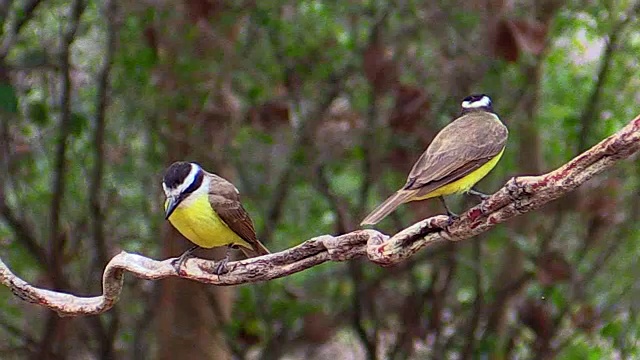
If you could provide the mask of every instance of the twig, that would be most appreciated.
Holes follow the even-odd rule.
[[[0,59],[4,59],[7,55],[15,43],[18,35],[23,26],[32,18],[35,11],[42,1],[43,0],[29,0],[20,10],[16,11],[14,21],[12,25],[2,37],[3,38],[0,44]]]
[[[109,87],[109,78],[116,45],[116,37],[117,26],[116,22],[117,10],[115,0],[106,0],[104,6],[104,14],[107,21],[107,33],[106,38],[105,53],[102,66],[97,77],[96,111],[95,118],[95,127],[93,140],[94,144],[94,159],[95,163],[91,175],[91,180],[89,190],[90,206],[92,217],[92,226],[93,240],[96,248],[98,263],[105,264],[108,259],[107,250],[104,233],[104,216],[102,203],[101,199],[103,178],[105,164],[104,160],[105,156],[104,151],[105,126],[106,110],[108,105]]]
[[[542,354],[549,356],[546,358],[553,358],[571,343],[577,334],[574,332],[569,332],[565,334],[558,335],[561,330],[559,326],[554,324],[554,336],[557,336],[556,340],[552,342],[552,346],[547,354]],[[599,312],[601,318],[613,317],[615,313],[619,313],[620,302],[616,302],[610,303]],[[622,290],[610,298],[621,299],[631,291],[634,290],[635,283],[631,282],[626,284]],[[629,319],[626,320],[630,324],[636,323],[633,318],[635,312],[630,308],[629,315]],[[640,261],[636,259],[629,268],[632,269],[637,269],[638,265]],[[563,310],[562,317],[566,316],[569,310]],[[633,308],[633,302],[630,306]],[[556,321],[558,325],[561,322]],[[619,357],[623,359],[628,357]]]
[[[354,288],[352,296],[352,324],[366,352],[366,358],[369,360],[377,360],[378,344],[378,333],[376,327],[372,331],[368,331],[364,317],[366,310],[371,310],[370,303],[365,303],[367,297],[363,290],[363,281],[362,264],[359,262],[352,262],[350,268],[350,273]]]
[[[509,300],[513,298],[513,296],[521,291],[527,283],[534,278],[534,274],[531,272],[523,272],[518,278],[511,280],[511,282],[504,284],[502,288],[499,288],[494,296],[494,299],[490,304],[485,307],[487,314],[486,313],[487,323],[486,328],[491,329],[497,329],[504,313],[505,306]],[[485,331],[480,341],[481,343],[487,340],[492,335],[490,331]]]
[[[319,165],[316,169],[313,184],[317,191],[324,196],[331,206],[334,213],[336,214],[335,231],[339,233],[346,232],[356,227],[352,218],[350,215],[350,207],[347,201],[332,191],[330,182],[327,178],[324,165]]]
[[[458,268],[458,262],[456,256],[456,244],[452,243],[448,246],[448,252],[446,260],[439,272],[439,276],[435,277],[432,284],[433,292],[432,311],[431,318],[432,320],[430,325],[433,329],[434,336],[433,349],[434,358],[440,359],[445,358],[445,354],[447,349],[445,345],[446,343],[442,337],[445,327],[442,320],[445,306],[454,275]]]
[[[62,89],[60,97],[60,105],[61,109],[59,130],[55,155],[54,181],[52,190],[53,194],[50,207],[49,246],[49,277],[56,288],[65,288],[66,281],[63,274],[64,239],[60,233],[60,225],[61,209],[65,191],[67,161],[66,157],[67,141],[70,133],[72,117],[71,104],[72,89],[71,68],[71,49],[85,5],[82,0],[74,0],[71,6],[71,20],[62,37],[62,46],[60,54],[60,67],[62,75]],[[52,352],[53,338],[60,335],[59,332],[61,323],[60,319],[49,316],[42,336],[43,340],[39,352],[40,357],[45,357]]]
[[[141,294],[143,303],[142,307],[144,310],[142,314],[137,318],[133,324],[133,338],[130,343],[129,352],[134,359],[142,359],[146,356],[148,347],[146,334],[148,334],[148,328],[152,325],[157,314],[162,307],[160,305],[160,283],[155,283],[152,289],[149,293],[144,292]]]
[[[466,342],[460,359],[472,359],[475,347],[476,339],[476,332],[479,324],[483,306],[484,304],[484,297],[482,285],[482,245],[479,239],[475,239],[473,245],[474,275],[474,287],[476,292],[476,296],[471,309],[472,314],[468,324],[466,327],[467,329]]]
[[[2,24],[2,26],[0,26],[0,36],[3,32],[3,28],[5,24],[6,19],[13,2],[13,0],[5,0],[1,2],[0,3],[0,24]]]
[[[620,35],[625,28],[627,24],[631,23],[640,8],[640,1],[631,6],[626,13],[623,19],[614,25],[608,37],[604,53],[599,67],[597,79],[592,92],[581,115],[580,120],[581,127],[579,136],[578,151],[583,151],[588,147],[588,142],[592,135],[591,133],[593,125],[595,124],[598,115],[597,113],[600,97],[604,89],[604,85],[608,77],[614,53],[617,48],[620,41]]]
[[[571,340],[573,336],[562,336],[561,331],[561,325],[564,320],[572,311],[570,304],[583,301],[584,284],[597,276],[602,269],[616,253],[624,242],[623,240],[630,236],[634,236],[633,227],[637,223],[640,218],[640,206],[638,202],[632,202],[628,214],[631,214],[623,223],[616,227],[616,231],[612,234],[608,234],[610,238],[618,239],[619,240],[610,242],[602,249],[597,249],[597,257],[588,262],[589,268],[577,280],[573,282],[571,290],[567,296],[573,299],[560,309],[554,320],[553,330],[549,337],[550,342],[554,337],[561,338],[552,342],[552,346],[550,349],[551,355],[555,354],[562,350]],[[588,250],[584,248],[584,251],[578,254],[576,263],[574,267],[579,268],[587,262],[588,257],[585,256]],[[631,197],[636,197],[640,196],[640,190],[636,190]],[[630,266],[631,270],[638,266]]]
[[[60,102],[61,109],[60,120],[55,156],[54,181],[52,191],[53,194],[50,207],[49,250],[52,274],[50,274],[53,282],[57,285],[61,271],[61,267],[63,248],[63,240],[59,233],[61,209],[65,191],[67,162],[66,157],[67,141],[71,129],[72,113],[71,109],[72,83],[70,71],[70,52],[84,7],[85,5],[82,0],[75,0],[71,6],[71,22],[63,35],[62,44],[62,48],[60,58],[62,77],[62,90]]]
[[[638,202],[632,202],[629,212],[631,215],[617,230],[617,231],[609,237],[620,240],[611,242],[603,249],[598,249],[597,257],[589,262],[589,268],[573,285],[571,292],[568,296],[575,297],[578,302],[583,295],[583,286],[585,282],[590,281],[596,277],[597,275],[619,249],[624,242],[623,239],[633,236],[633,232],[628,229],[638,222],[640,215]],[[554,321],[553,331],[549,339],[559,336],[562,322],[572,309],[570,305],[576,302],[571,300],[567,305],[560,309]],[[569,343],[573,336],[565,336],[564,340],[553,342],[555,343],[551,349],[553,353],[557,353]],[[574,267],[579,269],[586,261],[586,251],[577,257],[578,261]],[[634,198],[640,196],[640,189],[633,194]],[[638,266],[631,266],[632,269]]]
[[[293,178],[296,165],[296,158],[299,156],[300,150],[309,144],[309,139],[312,135],[317,125],[321,122],[334,99],[337,97],[342,89],[342,80],[337,80],[327,94],[326,97],[311,114],[308,114],[308,119],[300,127],[296,135],[296,140],[291,150],[286,163],[286,168],[280,173],[278,181],[273,193],[267,212],[265,224],[260,232],[259,238],[264,241],[268,242],[279,221],[285,202],[287,196],[291,187],[291,182]],[[343,77],[337,77],[337,79],[343,79]]]
[[[389,347],[387,354],[387,359],[410,359],[414,354],[414,345],[415,339],[422,336],[421,332],[422,324],[421,316],[430,300],[433,304],[435,297],[434,295],[436,282],[435,280],[438,276],[439,271],[436,269],[433,274],[432,279],[426,286],[421,285],[424,281],[417,276],[417,271],[412,271],[408,274],[410,285],[413,291],[403,299],[400,321],[404,326],[400,327],[396,333],[395,345]]]
[[[48,261],[47,255],[45,250],[38,242],[35,235],[31,230],[32,228],[25,220],[18,217],[6,202],[4,195],[0,188],[0,216],[2,216],[7,224],[14,233],[18,241],[23,244],[36,260],[40,264],[46,269]]]
[[[640,150],[640,115],[622,129],[556,170],[540,176],[529,176],[511,179],[506,185],[481,204],[470,209],[449,226],[447,216],[439,215],[421,221],[390,237],[375,230],[359,230],[338,236],[325,235],[311,239],[293,248],[269,255],[229,263],[230,272],[220,276],[212,274],[210,270],[214,266],[213,261],[193,258],[186,261],[182,274],[178,275],[172,265],[173,259],[158,261],[139,255],[123,252],[115,256],[107,265],[103,275],[103,294],[95,297],[82,297],[35,287],[14,275],[4,263],[0,260],[0,281],[24,300],[46,307],[66,316],[97,314],[107,311],[117,302],[121,291],[125,270],[143,279],[156,280],[172,276],[179,276],[202,283],[222,285],[234,285],[269,280],[286,276],[328,261],[346,261],[366,254],[370,260],[383,266],[395,264],[405,260],[424,247],[436,243],[467,239],[486,231],[498,224],[538,208],[551,201],[564,195],[621,160]]]
[[[374,165],[376,156],[375,152],[377,145],[375,138],[377,134],[376,118],[378,114],[378,95],[373,87],[370,91],[370,101],[369,108],[367,112],[366,125],[365,129],[362,134],[361,143],[363,153],[362,168],[362,182],[360,188],[359,199],[357,208],[358,210],[357,214],[360,215],[364,214],[368,201],[370,191],[374,181]]]
[[[0,327],[4,329],[8,334],[23,342],[26,348],[27,348],[31,351],[37,349],[38,342],[34,338],[27,330],[26,328],[14,325],[11,320],[5,317],[4,314],[0,314]]]
[[[378,129],[379,125],[378,117],[380,112],[380,106],[382,95],[372,82],[369,91],[369,105],[367,110],[366,125],[360,140],[363,153],[362,168],[362,178],[357,205],[357,217],[365,216],[364,215],[373,184],[376,170],[375,165],[379,157],[377,149],[378,147],[379,133]],[[374,22],[369,33],[369,37],[367,47],[372,47],[382,46],[382,34],[387,23],[388,17],[392,10],[392,6],[387,5],[377,14],[373,18]]]
[[[259,238],[268,243],[280,219],[285,202],[291,188],[291,184],[297,163],[296,159],[302,149],[310,143],[310,140],[315,131],[317,126],[321,123],[335,98],[341,93],[345,81],[357,68],[352,65],[347,65],[346,67],[336,72],[330,76],[329,83],[332,84],[326,96],[312,112],[306,116],[307,120],[302,123],[296,133],[295,140],[288,157],[285,167],[280,174],[267,208],[266,220],[263,227],[259,232]],[[274,52],[276,56],[280,56],[280,52],[277,48]],[[271,41],[278,43],[275,37]]]

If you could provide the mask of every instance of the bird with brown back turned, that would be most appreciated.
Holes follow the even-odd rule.
[[[473,189],[474,185],[491,171],[500,159],[504,151],[509,131],[494,111],[491,99],[485,94],[467,96],[461,103],[462,110],[460,116],[440,131],[414,165],[404,186],[375,209],[362,221],[360,225],[371,225],[376,224],[396,209],[400,205],[407,202],[439,197],[451,220],[457,216],[449,210],[443,196],[452,194],[468,192],[483,199],[488,196]]]

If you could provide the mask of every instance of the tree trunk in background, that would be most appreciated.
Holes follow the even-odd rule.
[[[538,104],[541,70],[541,58],[535,64],[524,67],[523,71],[527,73],[527,78],[531,80],[521,101],[526,117],[519,119],[514,132],[518,134],[519,143],[517,156],[519,167],[518,174],[527,175],[533,175],[541,173],[542,167],[542,154],[538,127],[534,120],[536,115]],[[524,274],[524,264],[525,256],[514,240],[506,243],[500,272],[496,278],[495,287],[502,295],[496,299],[492,307],[494,309],[489,318],[487,327],[490,331],[498,336],[500,345],[496,350],[506,350],[508,346],[507,331],[507,311],[513,308],[510,304],[515,297],[521,292],[522,286],[514,286]],[[511,222],[510,227],[519,234],[532,241],[536,241],[536,233],[537,217],[520,217]]]
[[[529,282],[524,267],[526,256],[515,242],[507,242],[503,258],[505,259],[501,267],[501,273],[496,277],[495,288],[500,290],[501,295],[493,304],[494,311],[490,315],[487,327],[490,332],[496,334],[499,340],[499,344],[496,350],[502,356],[509,358],[513,350],[513,340],[509,335],[507,324],[507,312],[511,309],[517,309],[521,321],[524,302],[513,304],[513,300],[517,298],[523,300],[519,295]],[[516,128],[519,140],[517,157],[519,165],[518,173],[524,176],[539,174],[549,170],[543,163],[543,153],[540,135],[540,128],[535,122],[540,101],[541,78],[543,73],[542,55],[535,63],[524,67],[523,71],[530,80],[521,102],[525,117],[518,122]],[[542,219],[549,221],[560,215],[561,209],[573,197],[569,195],[547,208],[546,213],[543,217],[519,217],[509,224],[516,232],[528,241],[539,245],[539,254],[544,253],[550,246],[549,234],[545,234],[541,223]],[[547,353],[550,338],[538,338],[535,343],[540,347],[535,351]]]
[[[521,99],[525,117],[518,122],[516,130],[519,135],[518,154],[519,174],[530,175],[540,174],[544,170],[540,133],[540,128],[535,122],[540,102],[540,92],[542,88],[542,80],[544,59],[548,49],[546,42],[543,49],[532,64],[524,65],[522,71],[529,80],[522,99]],[[490,315],[487,326],[488,332],[498,335],[499,343],[495,351],[508,358],[511,346],[507,333],[506,319],[507,311],[514,307],[508,306],[524,287],[527,282],[522,282],[517,286],[518,282],[526,277],[524,269],[525,255],[515,243],[512,241],[507,243],[504,255],[504,262],[494,284],[496,288],[510,291],[501,291],[502,295],[493,304],[495,310]],[[540,217],[518,217],[511,225],[518,233],[542,246],[548,246],[549,242],[544,239],[539,239],[538,228]],[[547,1],[538,2],[535,11],[535,18],[547,28],[561,6],[561,2]]]
[[[161,289],[160,312],[157,325],[158,352],[158,359],[231,359],[221,331],[222,325],[229,320],[233,298],[233,289],[226,287],[215,287],[175,278],[170,278],[161,282]],[[173,229],[168,229],[164,233],[164,245],[165,255],[170,256],[178,255],[187,248],[186,241]]]
[[[159,115],[168,123],[167,157],[165,166],[176,160],[197,161],[206,169],[234,182],[234,177],[224,152],[230,137],[231,119],[237,116],[239,110],[229,96],[230,75],[236,65],[233,46],[236,41],[237,31],[232,18],[221,21],[220,17],[225,13],[225,5],[223,1],[192,0],[155,5],[162,22],[151,28],[161,57],[157,71],[158,84],[168,101],[166,112]],[[172,278],[161,282],[160,314],[157,322],[158,359],[230,359],[231,355],[221,330],[230,319],[235,291],[229,287],[214,287],[180,279]],[[163,240],[163,256],[176,257],[193,244],[184,238],[167,222]],[[226,249],[199,250],[195,255],[202,258],[219,259],[223,257]],[[181,67],[186,57],[202,65],[186,72]]]
[[[234,291],[228,287],[214,287],[176,278],[172,278],[161,281],[160,313],[157,324],[158,354],[158,359],[231,359],[230,354],[221,331],[224,324],[230,320]],[[189,139],[199,133],[210,134],[210,131],[196,131],[201,129],[187,129],[187,125],[193,124],[177,120],[179,116],[169,118],[172,137],[169,139],[167,164],[180,159],[192,159],[195,154],[207,153],[208,149],[192,149]],[[176,257],[192,245],[167,222],[163,237],[163,257]],[[218,249],[197,252],[196,256],[206,258],[221,258],[225,251]],[[196,155],[196,159],[203,158]]]

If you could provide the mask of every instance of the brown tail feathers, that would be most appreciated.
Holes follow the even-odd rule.
[[[251,243],[252,248],[247,248],[243,246],[239,246],[240,250],[244,253],[247,258],[256,257],[264,255],[270,254],[270,252],[260,241],[256,240],[254,240],[256,241]]]
[[[412,190],[399,190],[394,194],[387,199],[381,204],[373,211],[361,222],[360,226],[369,225],[374,225],[380,221],[396,209],[400,205],[410,200],[414,196],[416,192]]]

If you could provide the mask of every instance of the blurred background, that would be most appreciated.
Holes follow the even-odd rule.
[[[163,219],[161,179],[164,169],[175,160],[191,160],[235,183],[263,241],[274,252],[316,236],[354,231],[365,214],[404,183],[407,173],[437,131],[458,114],[461,99],[474,92],[490,94],[496,110],[511,131],[504,159],[477,188],[492,194],[511,176],[544,173],[557,167],[626,124],[638,113],[640,30],[637,1],[532,0],[414,1],[223,1],[7,0],[0,3],[0,255],[17,275],[38,286],[85,296],[99,295],[103,267],[121,249],[159,259],[177,256],[190,245]],[[623,162],[566,197],[470,240],[428,248],[398,266],[383,269],[363,259],[346,263],[328,263],[277,281],[233,287],[213,287],[175,278],[151,283],[126,275],[124,292],[115,308],[100,316],[65,318],[17,299],[5,288],[0,288],[0,359],[470,359],[553,358],[570,359],[631,358],[640,356],[638,262],[640,251],[640,164],[637,157]],[[404,205],[377,227],[389,235],[427,216],[444,212],[437,200]],[[452,196],[451,207],[459,213],[474,203],[464,196]],[[218,258],[222,252],[204,251],[197,256]]]

